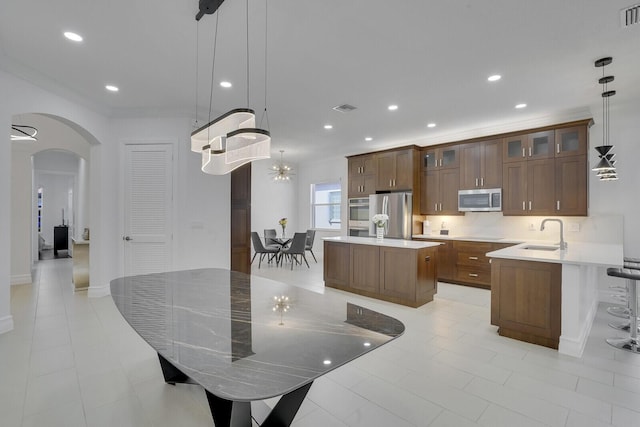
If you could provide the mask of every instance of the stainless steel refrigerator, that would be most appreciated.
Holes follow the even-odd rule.
[[[370,219],[376,214],[387,214],[389,218],[385,226],[384,237],[403,239],[411,239],[412,233],[412,193],[403,192],[401,193],[393,193],[375,194],[369,196],[370,213]],[[376,236],[376,225],[370,221],[369,236]]]

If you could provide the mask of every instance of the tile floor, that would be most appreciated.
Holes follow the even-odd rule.
[[[296,267],[294,271],[265,264],[255,274],[325,292],[394,316],[406,324],[406,334],[389,344],[346,365],[315,381],[293,424],[298,427],[333,426],[452,426],[459,427],[482,426],[640,426],[640,357],[610,348],[602,339],[617,333],[605,325],[608,319],[601,306],[583,357],[579,359],[559,355],[552,350],[500,337],[489,323],[489,291],[440,283],[437,299],[416,310],[328,289],[322,285],[322,259],[317,265],[311,261],[311,269]],[[110,298],[87,299],[86,293],[72,292],[70,259],[40,261],[33,285],[12,286],[10,299],[16,329],[0,336],[0,426],[209,426],[213,424],[202,388],[188,385],[171,386],[164,384],[156,355],[121,318]]]

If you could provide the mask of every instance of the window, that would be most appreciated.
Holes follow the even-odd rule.
[[[341,186],[339,182],[333,183],[311,184],[311,220],[312,228],[317,229],[330,229],[339,230],[341,227]]]

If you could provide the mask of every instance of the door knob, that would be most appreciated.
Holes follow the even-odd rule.
[[[129,236],[125,236],[124,235],[123,240],[128,241],[134,240]]]

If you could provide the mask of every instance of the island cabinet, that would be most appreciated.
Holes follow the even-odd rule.
[[[491,140],[469,143],[460,145],[460,189],[466,190],[484,188],[502,188],[502,139]]]
[[[414,188],[414,172],[416,172],[417,160],[417,150],[411,148],[380,153],[376,154],[376,166],[377,172],[376,191],[412,191]]]
[[[455,269],[454,282],[471,286],[489,289],[491,287],[492,277],[491,265],[486,253],[496,250],[511,246],[511,244],[469,241],[454,241],[455,265]]]
[[[562,264],[492,258],[491,271],[492,280],[491,289],[491,323],[497,326],[500,335],[552,348],[558,349],[561,332],[561,308]]]
[[[374,194],[376,190],[376,159],[374,154],[369,154],[350,157],[348,159],[348,180],[349,184],[348,189],[348,198],[355,198]]]
[[[408,248],[382,245],[335,242],[324,240],[324,276],[325,286],[413,307],[418,307],[432,300],[437,290],[438,246]]]
[[[437,277],[439,281],[450,282],[455,280],[456,272],[456,255],[454,247],[454,241],[447,239],[435,239],[430,238],[426,239],[415,239],[418,240],[422,240],[439,243],[438,250]]]

